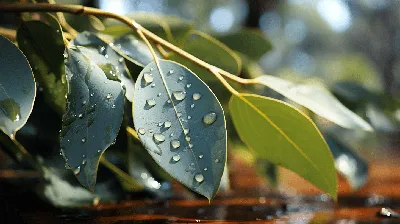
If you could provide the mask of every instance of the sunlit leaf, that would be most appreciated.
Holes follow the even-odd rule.
[[[119,50],[120,48],[120,52],[124,54],[137,64],[143,67],[150,63],[153,59],[151,52],[143,41],[139,40],[135,37],[132,35],[125,35],[115,40],[114,44]]]
[[[368,173],[368,166],[367,162],[354,152],[348,147],[344,144],[332,136],[328,134],[324,136],[330,148],[335,160],[335,164],[336,168],[347,180],[353,190],[359,189],[367,183]]]
[[[251,59],[257,61],[267,52],[272,49],[271,43],[267,39],[260,31],[247,29],[243,29],[239,31],[224,36],[218,37],[218,39],[232,49],[241,53],[245,55]]]
[[[286,80],[276,77],[267,75],[263,75],[254,79],[254,82],[268,87],[281,94],[291,100],[309,109],[318,115],[323,117],[345,128],[354,129],[362,129],[368,131],[372,131],[372,127],[359,116],[348,109],[341,103],[326,89],[320,86],[309,84],[296,84]]]
[[[253,150],[262,158],[293,171],[336,199],[337,189],[337,182],[333,158],[331,153],[324,139],[313,122],[299,111],[287,104],[270,98],[249,94],[242,94],[238,96],[232,96],[230,103],[230,110],[235,127],[241,139],[249,148]]]
[[[215,65],[222,69],[227,71],[235,75],[239,74],[241,70],[241,60],[239,56],[232,50],[222,43],[214,38],[206,34],[199,31],[193,31],[183,45],[183,50],[184,50],[204,61],[213,65]],[[217,79],[208,71],[200,67],[196,64],[178,55],[172,55],[169,59],[176,61],[186,66],[199,76],[202,80],[207,81],[216,81]]]
[[[68,50],[69,56],[66,63],[66,70],[68,85],[67,111],[63,116],[63,124],[61,132],[61,149],[64,157],[78,179],[83,185],[89,189],[93,190],[96,180],[97,168],[101,154],[112,144],[118,133],[122,119],[124,103],[123,91],[120,82],[108,77],[103,70],[88,58],[78,49],[70,48]]]
[[[95,16],[91,15],[88,16],[89,21],[93,28],[99,31],[104,31],[105,29],[105,27],[101,20]]]
[[[211,200],[218,190],[226,159],[226,126],[223,111],[220,104],[215,96],[207,86],[191,71],[181,65],[171,61],[159,60],[161,73],[154,62],[146,66],[139,76],[135,86],[136,90],[134,101],[134,123],[140,139],[143,144],[157,163],[173,177],[194,191],[199,193]]]
[[[107,43],[102,39],[92,33],[87,32],[83,32],[78,35],[75,39],[71,41],[71,44],[78,46],[85,46],[80,51],[92,60],[91,61],[100,67],[104,70],[108,70],[104,73],[111,79],[120,80],[123,85],[125,89],[125,95],[128,100],[132,102],[133,98],[134,90],[134,82],[126,68],[125,61],[115,50],[114,43]]]
[[[58,25],[58,29],[55,29],[50,26],[39,21],[29,21],[21,24],[17,33],[17,39],[19,47],[24,53],[32,66],[35,77],[44,93],[46,101],[60,114],[65,112],[66,101],[65,97],[67,90],[65,75],[63,54],[65,49],[60,25],[55,21]],[[54,20],[51,16],[47,17]]]
[[[31,69],[27,60],[23,54],[13,43],[0,34],[0,112],[0,129],[5,133],[12,138],[14,138],[16,133],[26,122],[32,110],[36,92],[36,87],[33,75]]]

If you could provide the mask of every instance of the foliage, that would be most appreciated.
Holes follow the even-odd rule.
[[[101,182],[102,189],[95,187],[97,176],[102,176],[98,169],[104,168],[108,174],[114,176],[112,184],[118,183],[124,191],[147,191],[160,196],[159,191],[170,189],[165,184],[172,177],[190,189],[206,197],[210,200],[217,194],[227,159],[227,142],[237,142],[236,133],[259,161],[266,160],[265,164],[275,173],[275,168],[270,163],[288,168],[335,198],[337,194],[337,181],[334,158],[322,134],[313,121],[304,113],[294,107],[300,105],[341,126],[351,129],[371,130],[369,124],[345,107],[326,88],[303,84],[297,85],[288,80],[260,74],[261,70],[257,66],[257,60],[271,48],[269,41],[257,31],[245,29],[241,31],[216,38],[195,29],[193,24],[179,19],[161,16],[149,17],[132,17],[145,27],[178,46],[184,53],[168,46],[168,42],[158,40],[154,34],[145,33],[143,27],[133,29],[125,24],[108,22],[104,26],[97,17],[89,14],[89,20],[96,29],[104,32],[83,32],[67,40],[68,29],[59,25],[57,18],[47,14],[38,20],[23,22],[17,32],[18,47],[4,37],[0,35],[0,52],[8,52],[0,56],[0,129],[11,138],[0,138],[1,148],[12,155],[26,147],[31,168],[40,170],[46,182],[41,188],[42,195],[57,206],[78,206],[89,203],[96,198],[61,172],[53,156],[46,156],[60,153],[65,160],[66,167],[84,187],[96,193],[96,197],[111,200],[119,197],[119,192],[110,193],[111,185]],[[244,87],[254,83],[269,87],[294,102],[294,106],[277,99],[261,96],[258,90]],[[37,115],[33,114],[21,133],[22,145],[14,138],[16,133],[27,121],[31,112],[36,92],[35,79],[39,86]],[[48,147],[48,152],[37,152],[32,136],[39,136]],[[78,195],[69,197],[64,204],[58,202],[63,191]],[[47,113],[51,114],[55,122],[36,123]],[[335,154],[335,159],[348,150],[343,149]],[[259,76],[253,79],[242,79],[241,74],[250,77]],[[31,158],[38,155],[44,157],[43,161]],[[143,155],[143,146],[149,154]],[[216,96],[222,95],[220,102]],[[244,93],[250,90],[253,94]]]

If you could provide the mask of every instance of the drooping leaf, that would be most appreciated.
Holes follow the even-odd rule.
[[[368,166],[367,162],[358,155],[347,146],[331,135],[326,133],[325,138],[330,148],[335,160],[335,165],[338,172],[342,174],[347,180],[349,184],[353,190],[358,190],[367,183],[368,175]]]
[[[61,133],[61,149],[64,157],[78,179],[85,187],[92,190],[95,186],[98,163],[102,153],[112,144],[118,133],[122,119],[124,103],[123,91],[119,81],[109,79],[105,72],[82,53],[78,49],[70,48],[68,57],[65,68],[67,76],[68,86],[67,110],[63,117],[63,121]]]
[[[216,39],[206,34],[199,31],[192,31],[190,35],[183,45],[183,50],[195,56],[204,61],[213,65],[217,65],[218,67],[231,73],[237,76],[241,71],[241,59],[234,51],[230,49],[225,45]],[[203,68],[200,67],[196,64],[178,55],[172,55],[169,59],[176,61],[186,66],[199,76],[202,80],[207,81],[217,81],[213,74]]]
[[[60,24],[57,30],[48,25],[39,21],[29,21],[21,24],[17,33],[17,39],[20,49],[24,52],[33,68],[34,75],[44,93],[46,101],[60,114],[65,112],[66,101],[65,97],[67,90],[65,75],[63,54],[65,49]],[[49,16],[48,18],[53,18]],[[54,22],[58,24],[57,21]]]
[[[241,53],[245,55],[251,59],[257,61],[267,52],[272,49],[272,45],[270,42],[260,31],[247,29],[243,29],[239,31],[224,36],[218,37],[218,39],[232,49]]]
[[[125,88],[125,95],[128,100],[132,102],[133,98],[134,90],[134,82],[131,77],[131,76],[126,67],[124,58],[123,58],[115,51],[116,49],[114,43],[107,43],[102,39],[97,36],[93,33],[87,32],[82,32],[70,43],[76,46],[85,46],[80,51],[92,60],[91,61],[101,67],[103,70],[106,69],[105,74],[111,79],[120,80]]]
[[[324,139],[313,122],[299,111],[288,104],[270,98],[249,94],[242,94],[238,96],[232,96],[230,103],[230,110],[235,127],[241,139],[248,147],[256,152],[260,157],[269,161],[275,164],[280,165],[293,171],[336,199],[337,189],[337,182],[333,158],[331,153]]]
[[[0,129],[11,138],[14,138],[17,131],[24,126],[32,110],[36,93],[36,87],[32,71],[28,62],[24,55],[13,43],[0,34],[0,112]]]
[[[291,100],[309,109],[318,115],[323,117],[345,128],[352,129],[360,129],[368,131],[372,131],[372,127],[359,116],[348,109],[341,103],[326,89],[320,86],[309,84],[296,84],[286,80],[276,77],[267,75],[263,75],[253,79],[254,83],[264,85],[281,94]]]
[[[194,191],[199,193],[211,200],[218,190],[226,159],[226,125],[222,107],[213,93],[196,75],[182,65],[166,60],[159,60],[160,71],[154,61],[146,66],[139,76],[135,86],[134,111],[134,123],[140,139],[145,147],[157,163],[173,177]]]

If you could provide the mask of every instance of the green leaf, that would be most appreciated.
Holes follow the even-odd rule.
[[[318,115],[323,117],[345,128],[352,129],[360,129],[368,131],[372,131],[372,127],[359,116],[348,109],[341,103],[326,89],[320,86],[309,84],[295,84],[286,80],[276,77],[267,75],[263,75],[254,79],[254,83],[264,85],[281,94],[291,100],[309,109]]]
[[[266,53],[272,49],[272,45],[270,41],[258,30],[242,29],[243,30],[223,36],[217,38],[232,49],[241,53],[245,55],[251,59],[257,61]]]
[[[115,43],[108,43],[99,37],[92,33],[88,32],[83,32],[78,35],[75,39],[71,41],[71,44],[77,46],[84,46],[84,48],[80,48],[81,52],[87,56],[93,62],[105,71],[105,73],[109,79],[120,80],[123,85],[125,89],[125,95],[128,100],[132,103],[134,92],[134,82],[131,76],[126,67],[125,60],[119,55],[123,53],[116,52]]]
[[[234,125],[241,139],[248,147],[256,152],[260,157],[273,163],[284,167],[295,172],[322,190],[328,193],[335,198],[337,194],[337,182],[333,158],[329,149],[321,134],[313,122],[298,110],[287,104],[274,99],[256,95],[248,94],[243,94],[236,96],[232,96],[230,103],[230,109]]]
[[[189,53],[210,64],[215,65],[224,70],[236,75],[240,74],[241,70],[241,60],[239,56],[225,45],[214,38],[206,34],[199,31],[193,31],[184,44],[182,49]],[[198,65],[178,55],[174,55],[169,58],[172,60],[181,63],[189,68],[203,80],[206,81],[217,81],[214,75],[207,70],[198,66]]]
[[[68,85],[67,111],[63,116],[63,121],[61,133],[61,149],[64,157],[78,179],[84,186],[91,190],[95,187],[98,163],[102,153],[112,144],[118,133],[122,120],[124,104],[124,97],[120,82],[108,78],[103,70],[78,50],[70,47],[69,52],[69,56],[66,63],[66,70]]]
[[[145,43],[139,40],[135,37],[132,35],[125,35],[115,40],[114,45],[119,49],[121,53],[130,59],[136,64],[142,66],[140,67],[144,67],[152,61],[153,61],[153,58],[151,53],[149,49]]]
[[[55,110],[62,115],[65,111],[66,101],[65,97],[67,90],[65,75],[63,54],[65,49],[60,25],[55,21],[58,25],[58,29],[55,29],[48,25],[39,21],[29,21],[21,24],[17,32],[17,39],[19,47],[24,53],[33,67],[33,71],[36,79],[39,83],[40,87],[42,87],[45,98],[48,104],[52,105]],[[55,19],[49,16],[48,18]]]
[[[171,61],[159,60],[160,72],[154,61],[145,67],[135,85],[134,112],[134,123],[140,139],[143,144],[157,163],[173,177],[194,191],[206,197],[210,200],[214,197],[218,190],[226,159],[226,125],[223,110],[218,100],[209,88],[191,71],[181,65]]]
[[[28,62],[24,55],[13,43],[0,34],[0,52],[3,52],[0,56],[0,129],[11,138],[14,138],[17,131],[24,126],[32,110],[36,93],[36,86],[32,72]]]

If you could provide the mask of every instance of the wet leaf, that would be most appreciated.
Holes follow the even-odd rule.
[[[69,48],[69,56],[66,63],[66,70],[68,85],[67,111],[63,116],[63,121],[61,133],[61,149],[67,162],[80,182],[91,191],[95,186],[98,163],[102,153],[112,144],[118,133],[122,119],[124,103],[123,91],[119,81],[115,81],[108,78],[103,70],[87,57],[79,50],[79,49]]]
[[[108,43],[94,34],[89,32],[82,32],[70,43],[76,46],[83,46],[86,48],[81,48],[81,52],[87,56],[93,62],[99,66],[104,70],[108,70],[104,73],[111,79],[120,80],[125,88],[125,95],[128,100],[132,102],[133,98],[134,90],[134,82],[131,76],[126,67],[125,63],[125,59],[120,56],[115,50],[116,44],[112,43]]]
[[[237,75],[241,72],[241,59],[234,51],[230,49],[225,45],[214,38],[206,34],[199,31],[193,31],[183,45],[183,50],[184,50],[193,55],[204,61],[213,65],[217,65],[218,67],[231,73]],[[186,66],[199,76],[202,80],[207,81],[217,81],[213,74],[203,68],[200,67],[196,64],[178,55],[172,55],[169,59],[179,62]]]
[[[150,51],[144,42],[139,40],[135,37],[132,35],[125,35],[115,40],[114,45],[119,49],[121,53],[127,56],[132,61],[136,64],[142,66],[140,67],[144,67],[152,61],[154,60]]]
[[[238,96],[232,96],[230,103],[230,110],[235,127],[241,139],[249,148],[253,150],[262,158],[293,171],[336,199],[337,191],[337,181],[333,158],[331,153],[325,141],[315,125],[311,120],[299,111],[286,103],[269,98],[261,96],[249,94],[242,94]]]
[[[17,131],[24,126],[32,110],[36,92],[36,87],[33,75],[29,64],[23,53],[10,41],[0,34],[0,115],[0,129],[11,138],[14,138]]]
[[[64,57],[63,55],[65,48],[60,26],[54,18],[49,16],[48,18],[54,20],[58,25],[57,29],[39,21],[30,21],[22,23],[17,32],[17,39],[19,47],[24,53],[32,66],[35,77],[44,93],[46,101],[61,115],[65,112],[66,101],[65,97],[67,90],[64,66]]]
[[[359,116],[348,109],[340,102],[326,89],[320,86],[309,84],[296,84],[277,77],[267,75],[263,75],[254,79],[254,82],[268,87],[281,94],[291,100],[309,109],[318,115],[323,117],[345,128],[352,129],[360,129],[368,131],[372,131],[372,127]]]
[[[251,59],[257,61],[266,53],[272,49],[272,45],[270,42],[260,31],[247,29],[240,30],[240,31],[223,36],[217,38],[222,42],[232,49],[241,53],[245,55]]]
[[[330,148],[335,160],[335,166],[339,173],[341,173],[347,180],[353,190],[358,190],[367,183],[368,173],[368,166],[367,162],[358,155],[354,151],[334,137],[330,134],[326,134],[325,138]]]
[[[222,107],[213,93],[194,73],[181,65],[171,61],[159,60],[161,75],[154,61],[146,66],[139,76],[135,86],[136,90],[134,101],[134,123],[140,139],[143,144],[157,163],[172,176],[192,190],[199,193],[211,200],[218,190],[226,159],[226,125]]]

